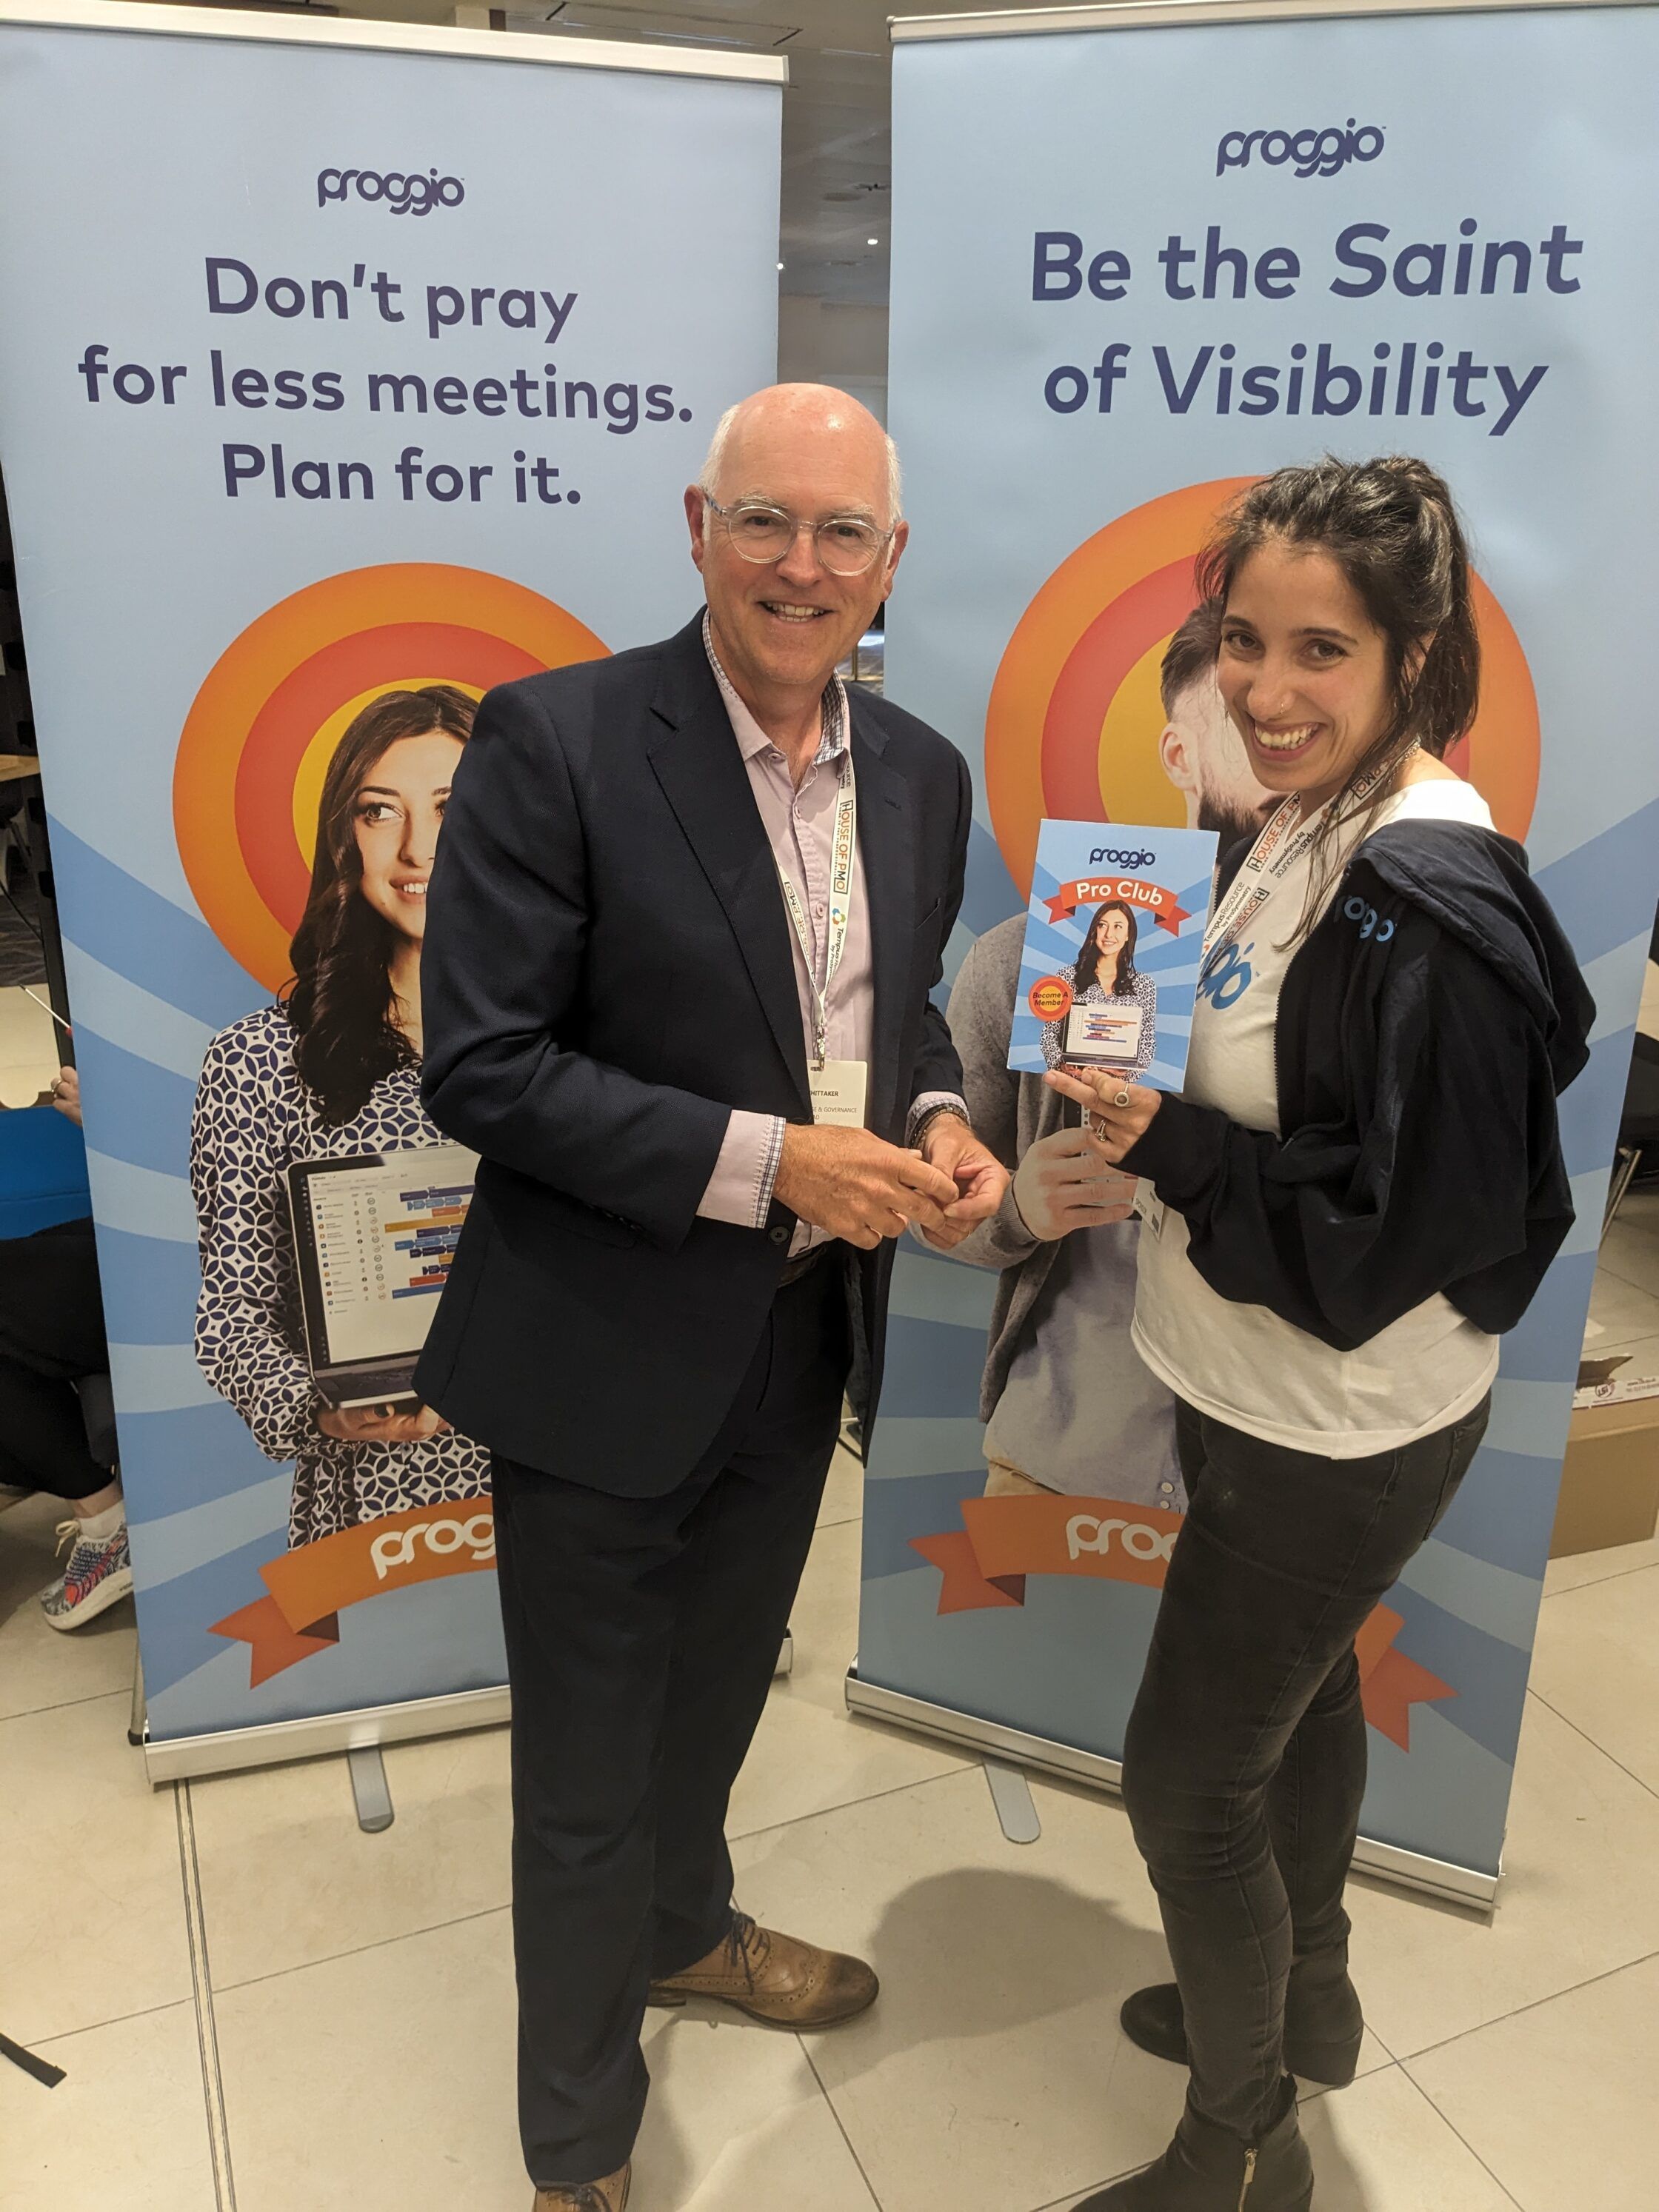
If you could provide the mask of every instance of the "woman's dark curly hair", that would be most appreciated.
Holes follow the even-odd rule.
[[[397,933],[360,893],[362,863],[356,828],[357,798],[365,779],[390,747],[401,740],[441,732],[465,744],[471,734],[477,702],[454,686],[438,684],[382,694],[355,718],[343,736],[329,766],[321,797],[312,883],[304,914],[290,947],[294,974],[283,1000],[295,1033],[294,1061],[327,1125],[343,1124],[360,1112],[380,1077],[416,1058],[398,1025],[389,972]]]
[[[1382,729],[1352,775],[1378,767],[1412,740],[1437,758],[1470,728],[1479,704],[1480,655],[1467,540],[1445,479],[1420,459],[1395,455],[1350,463],[1328,456],[1311,465],[1285,467],[1249,488],[1222,514],[1194,568],[1199,595],[1224,604],[1247,558],[1264,545],[1275,544],[1326,554],[1336,562],[1383,641],[1391,708]],[[1328,817],[1313,858],[1309,913],[1319,905],[1321,865],[1342,825],[1375,812],[1389,793],[1387,779],[1362,801]]]

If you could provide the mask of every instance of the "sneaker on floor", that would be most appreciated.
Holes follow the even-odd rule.
[[[71,1519],[58,1525],[59,1551],[67,1543],[72,1547],[64,1577],[40,1593],[40,1604],[49,1624],[57,1630],[72,1630],[97,1617],[131,1592],[133,1585],[127,1526],[124,1516],[115,1531],[105,1536],[89,1536],[80,1522]]]

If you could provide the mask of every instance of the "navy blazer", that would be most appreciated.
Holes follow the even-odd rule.
[[[786,1260],[795,1217],[776,1202],[759,1230],[697,1217],[734,1106],[810,1121],[806,1061],[787,908],[745,768],[702,641],[701,616],[668,641],[514,682],[488,694],[459,765],[430,884],[422,971],[427,1106],[440,1127],[483,1156],[477,1192],[415,1381],[424,1399],[464,1432],[514,1459],[619,1495],[657,1496],[684,1479],[712,1442],[750,1361]],[[942,1015],[930,1002],[962,894],[972,792],[965,763],[946,739],[889,702],[849,686],[860,843],[871,924],[875,1000],[868,1126],[896,1143],[919,1094],[961,1088],[960,1066]],[[843,1245],[861,1413],[874,1414],[892,1243],[867,1254]]]

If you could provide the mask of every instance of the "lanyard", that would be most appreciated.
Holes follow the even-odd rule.
[[[855,843],[856,801],[850,739],[842,755],[834,828],[826,957],[822,986],[816,978],[813,939],[804,903],[781,859],[777,862],[781,886],[801,951],[811,994],[813,1024],[813,1066],[821,1073],[826,1060],[829,993],[843,955],[849,923]]]
[[[1356,777],[1303,821],[1301,794],[1290,794],[1269,819],[1239,870],[1205,933],[1202,952],[1206,957],[1218,945],[1236,938],[1272,896],[1273,887],[1285,877],[1312,845],[1333,811],[1361,803],[1386,780],[1395,775],[1418,746],[1415,738],[1382,763]]]

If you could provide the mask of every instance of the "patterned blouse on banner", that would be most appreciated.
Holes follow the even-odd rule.
[[[295,1161],[417,1148],[442,1141],[420,1103],[418,1065],[402,1066],[380,1079],[358,1115],[342,1125],[325,1125],[293,1060],[293,1033],[285,1012],[273,1005],[234,1023],[212,1040],[204,1065],[192,1122],[191,1172],[199,1228],[203,1284],[197,1312],[196,1357],[209,1382],[238,1409],[265,1455],[296,1465],[288,1533],[291,1549],[404,1509],[489,1495],[489,1459],[484,1448],[451,1431],[417,1443],[349,1443],[325,1436],[316,1425],[319,1407],[307,1364],[285,1171]]]

